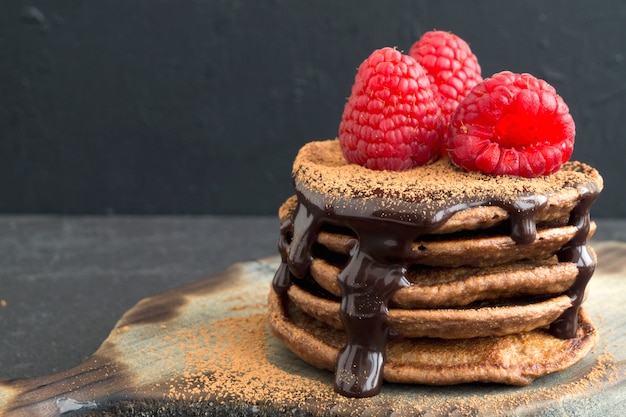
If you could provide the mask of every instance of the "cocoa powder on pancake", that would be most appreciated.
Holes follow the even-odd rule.
[[[454,200],[461,200],[469,196],[479,199],[483,198],[506,200],[517,195],[536,194],[550,194],[588,182],[590,178],[602,189],[603,183],[601,177],[594,168],[577,161],[567,162],[556,174],[531,179],[511,176],[496,176],[473,172],[466,172],[456,167],[449,158],[443,158],[429,164],[404,171],[375,171],[356,164],[350,164],[344,159],[337,140],[308,142],[302,147],[295,159],[293,175],[295,181],[308,189],[326,196],[332,201],[335,198],[345,199],[360,198],[384,198],[391,207],[395,201],[416,202],[438,205]]]

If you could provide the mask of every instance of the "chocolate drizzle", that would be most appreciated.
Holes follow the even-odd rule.
[[[282,262],[274,278],[273,287],[278,294],[286,294],[293,279],[307,278],[312,260],[313,246],[323,225],[339,225],[350,228],[357,237],[350,241],[349,260],[337,278],[342,292],[340,315],[346,331],[347,343],[338,356],[335,377],[335,389],[341,394],[352,397],[366,397],[379,393],[382,381],[385,348],[390,335],[386,322],[389,300],[399,288],[410,285],[406,277],[407,268],[415,259],[411,245],[416,239],[437,229],[457,212],[481,205],[498,206],[507,211],[511,224],[511,238],[518,244],[528,244],[536,239],[536,213],[545,206],[547,200],[545,196],[523,194],[509,200],[468,198],[448,201],[433,209],[417,201],[399,201],[393,210],[386,208],[381,198],[377,197],[355,201],[351,199],[336,200],[331,203],[324,196],[309,190],[297,189],[298,205],[292,220],[283,221],[279,246]],[[569,338],[575,335],[579,308],[586,285],[593,272],[595,263],[586,246],[586,238],[589,231],[589,208],[599,193],[599,189],[586,189],[582,199],[571,215],[570,223],[578,228],[577,236],[557,254],[561,261],[576,263],[579,269],[578,279],[568,293],[575,305],[552,325],[551,330],[556,337]]]
[[[289,252],[289,246],[292,240],[293,230],[293,224],[292,219],[288,218],[281,225],[278,246],[278,250],[281,257],[281,263],[273,279],[273,286],[275,293],[282,294],[287,291],[292,282],[292,276],[288,266],[289,262],[288,256]]]
[[[595,188],[585,188],[581,190],[581,199],[570,215],[569,224],[576,227],[577,231],[573,239],[560,249],[557,255],[560,262],[570,262],[575,263],[578,269],[578,275],[574,283],[567,293],[572,301],[572,306],[567,310],[550,326],[550,330],[553,335],[560,338],[575,338],[578,325],[578,313],[583,300],[586,287],[595,270],[596,263],[586,244],[586,240],[589,233],[590,223],[590,207],[599,195],[599,190]]]

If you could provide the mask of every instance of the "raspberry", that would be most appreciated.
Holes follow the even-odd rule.
[[[348,162],[359,164],[371,169],[380,170],[404,170],[430,162],[437,158],[443,147],[443,139],[441,135],[442,120],[440,111],[434,98],[426,72],[412,57],[403,54],[395,49],[387,47],[374,51],[359,67],[350,97],[346,103],[339,128],[339,141],[344,157]]]
[[[531,178],[556,172],[572,155],[575,133],[575,124],[564,101],[548,83],[529,74],[519,74],[503,71],[477,84],[460,104],[452,117],[447,138],[447,150],[453,162],[464,169],[498,175],[511,175]]]
[[[446,130],[452,114],[461,101],[478,82],[482,81],[481,70],[477,58],[472,52],[469,46],[464,40],[449,32],[439,31],[431,31],[426,33],[410,48],[409,55],[415,58],[427,71],[435,97],[441,109]]]

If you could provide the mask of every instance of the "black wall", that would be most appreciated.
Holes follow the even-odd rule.
[[[626,1],[453,1],[153,0],[85,1],[77,0],[31,1],[1,0],[0,5],[0,213],[188,213],[271,214],[291,192],[290,167],[298,148],[308,140],[333,138],[358,65],[374,49],[388,45],[407,50],[423,32],[434,28],[453,31],[468,41],[479,58],[485,77],[502,70],[529,72],[552,83],[567,102],[578,126],[574,157],[596,166],[605,177],[606,188],[593,213],[599,217],[626,217],[626,200],[623,195],[626,105]]]

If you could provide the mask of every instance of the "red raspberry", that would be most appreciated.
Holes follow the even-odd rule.
[[[526,177],[535,177],[556,172],[572,155],[575,133],[575,124],[564,101],[548,83],[529,74],[517,74],[505,71],[484,80],[475,87],[460,104],[452,117],[447,138],[447,150],[453,162],[464,169],[498,175],[512,175]]]
[[[356,75],[351,95],[346,103],[339,128],[339,140],[343,154],[348,162],[359,164],[371,169],[380,170],[404,170],[427,163],[437,158],[444,144],[441,135],[442,117],[434,98],[426,72],[414,59],[392,48],[387,47],[374,51],[360,66]]]
[[[410,48],[409,55],[415,58],[427,71],[435,97],[441,109],[446,130],[452,114],[461,101],[478,82],[482,81],[481,70],[477,58],[472,52],[469,46],[464,40],[449,32],[439,31],[431,31],[426,33]]]

